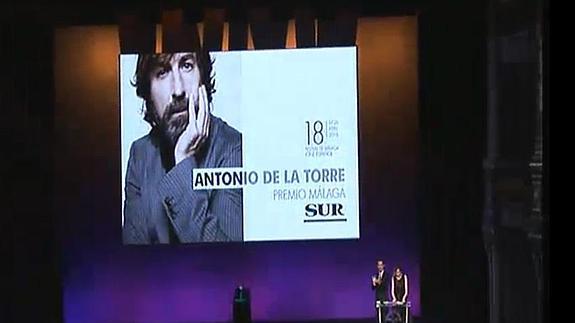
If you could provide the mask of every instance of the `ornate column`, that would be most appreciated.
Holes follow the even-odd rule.
[[[542,208],[543,186],[543,109],[543,94],[545,90],[543,80],[543,27],[544,20],[542,0],[490,0],[488,4],[487,26],[487,148],[484,162],[485,180],[485,203],[483,225],[484,242],[488,260],[489,284],[489,311],[490,323],[498,323],[515,319],[520,316],[529,322],[543,323],[544,271],[544,255],[543,251],[545,215]],[[521,304],[519,299],[524,296],[530,305]],[[515,290],[509,287],[525,284],[521,290]],[[525,254],[512,247],[530,251]],[[520,115],[524,116],[522,120],[516,117]]]

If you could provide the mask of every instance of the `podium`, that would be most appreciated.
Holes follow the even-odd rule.
[[[411,306],[410,300],[405,303],[386,301],[380,302],[382,301],[377,300],[375,305],[378,315],[378,323],[409,323],[409,309]],[[386,307],[390,309],[384,318],[382,314],[382,309]],[[401,316],[398,310],[405,310],[405,321]]]

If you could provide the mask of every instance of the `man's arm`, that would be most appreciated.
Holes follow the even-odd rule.
[[[126,244],[147,244],[149,242],[145,233],[145,219],[143,215],[141,203],[141,187],[140,176],[141,172],[138,166],[138,157],[135,151],[135,144],[131,145],[127,169],[125,183],[124,223],[122,231],[123,243]]]
[[[243,223],[242,216],[242,189],[232,189],[214,190],[210,197],[207,190],[192,190],[192,170],[198,166],[193,156],[183,160],[167,173],[160,183],[159,192],[165,208],[179,241],[183,243],[202,241],[241,241],[243,232],[242,227]],[[241,142],[229,150],[220,167],[237,167],[241,165]]]
[[[389,300],[390,299],[389,295],[390,291],[390,287],[389,276],[385,271],[383,275],[382,278],[382,284],[384,285],[383,287],[385,291],[387,299]],[[393,274],[392,277],[393,279]]]

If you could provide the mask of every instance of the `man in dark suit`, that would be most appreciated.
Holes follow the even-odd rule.
[[[211,105],[215,82],[212,73],[212,61],[207,50],[199,49],[194,52],[167,54],[139,55],[134,82],[137,95],[144,100],[144,118],[152,127],[150,133],[132,143],[125,181],[125,196],[123,234],[123,241],[127,244],[180,243],[215,241],[241,241],[243,233],[242,206],[242,189],[193,190],[192,185],[192,170],[198,168],[242,167],[241,134],[222,120],[211,114]]]
[[[375,302],[380,301],[383,305],[383,302],[389,300],[389,281],[387,273],[385,270],[385,264],[383,260],[377,260],[377,273],[372,276],[372,282],[371,287],[375,292]],[[387,307],[382,308],[382,321],[386,317],[387,313]]]

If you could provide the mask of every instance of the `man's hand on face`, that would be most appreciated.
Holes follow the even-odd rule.
[[[198,104],[199,106],[197,116],[195,111],[193,99],[191,96],[188,100],[188,125],[177,140],[174,151],[175,161],[176,165],[186,158],[195,155],[199,150],[209,135],[210,121],[209,102],[208,104],[207,94],[204,85],[201,85],[198,90]]]

